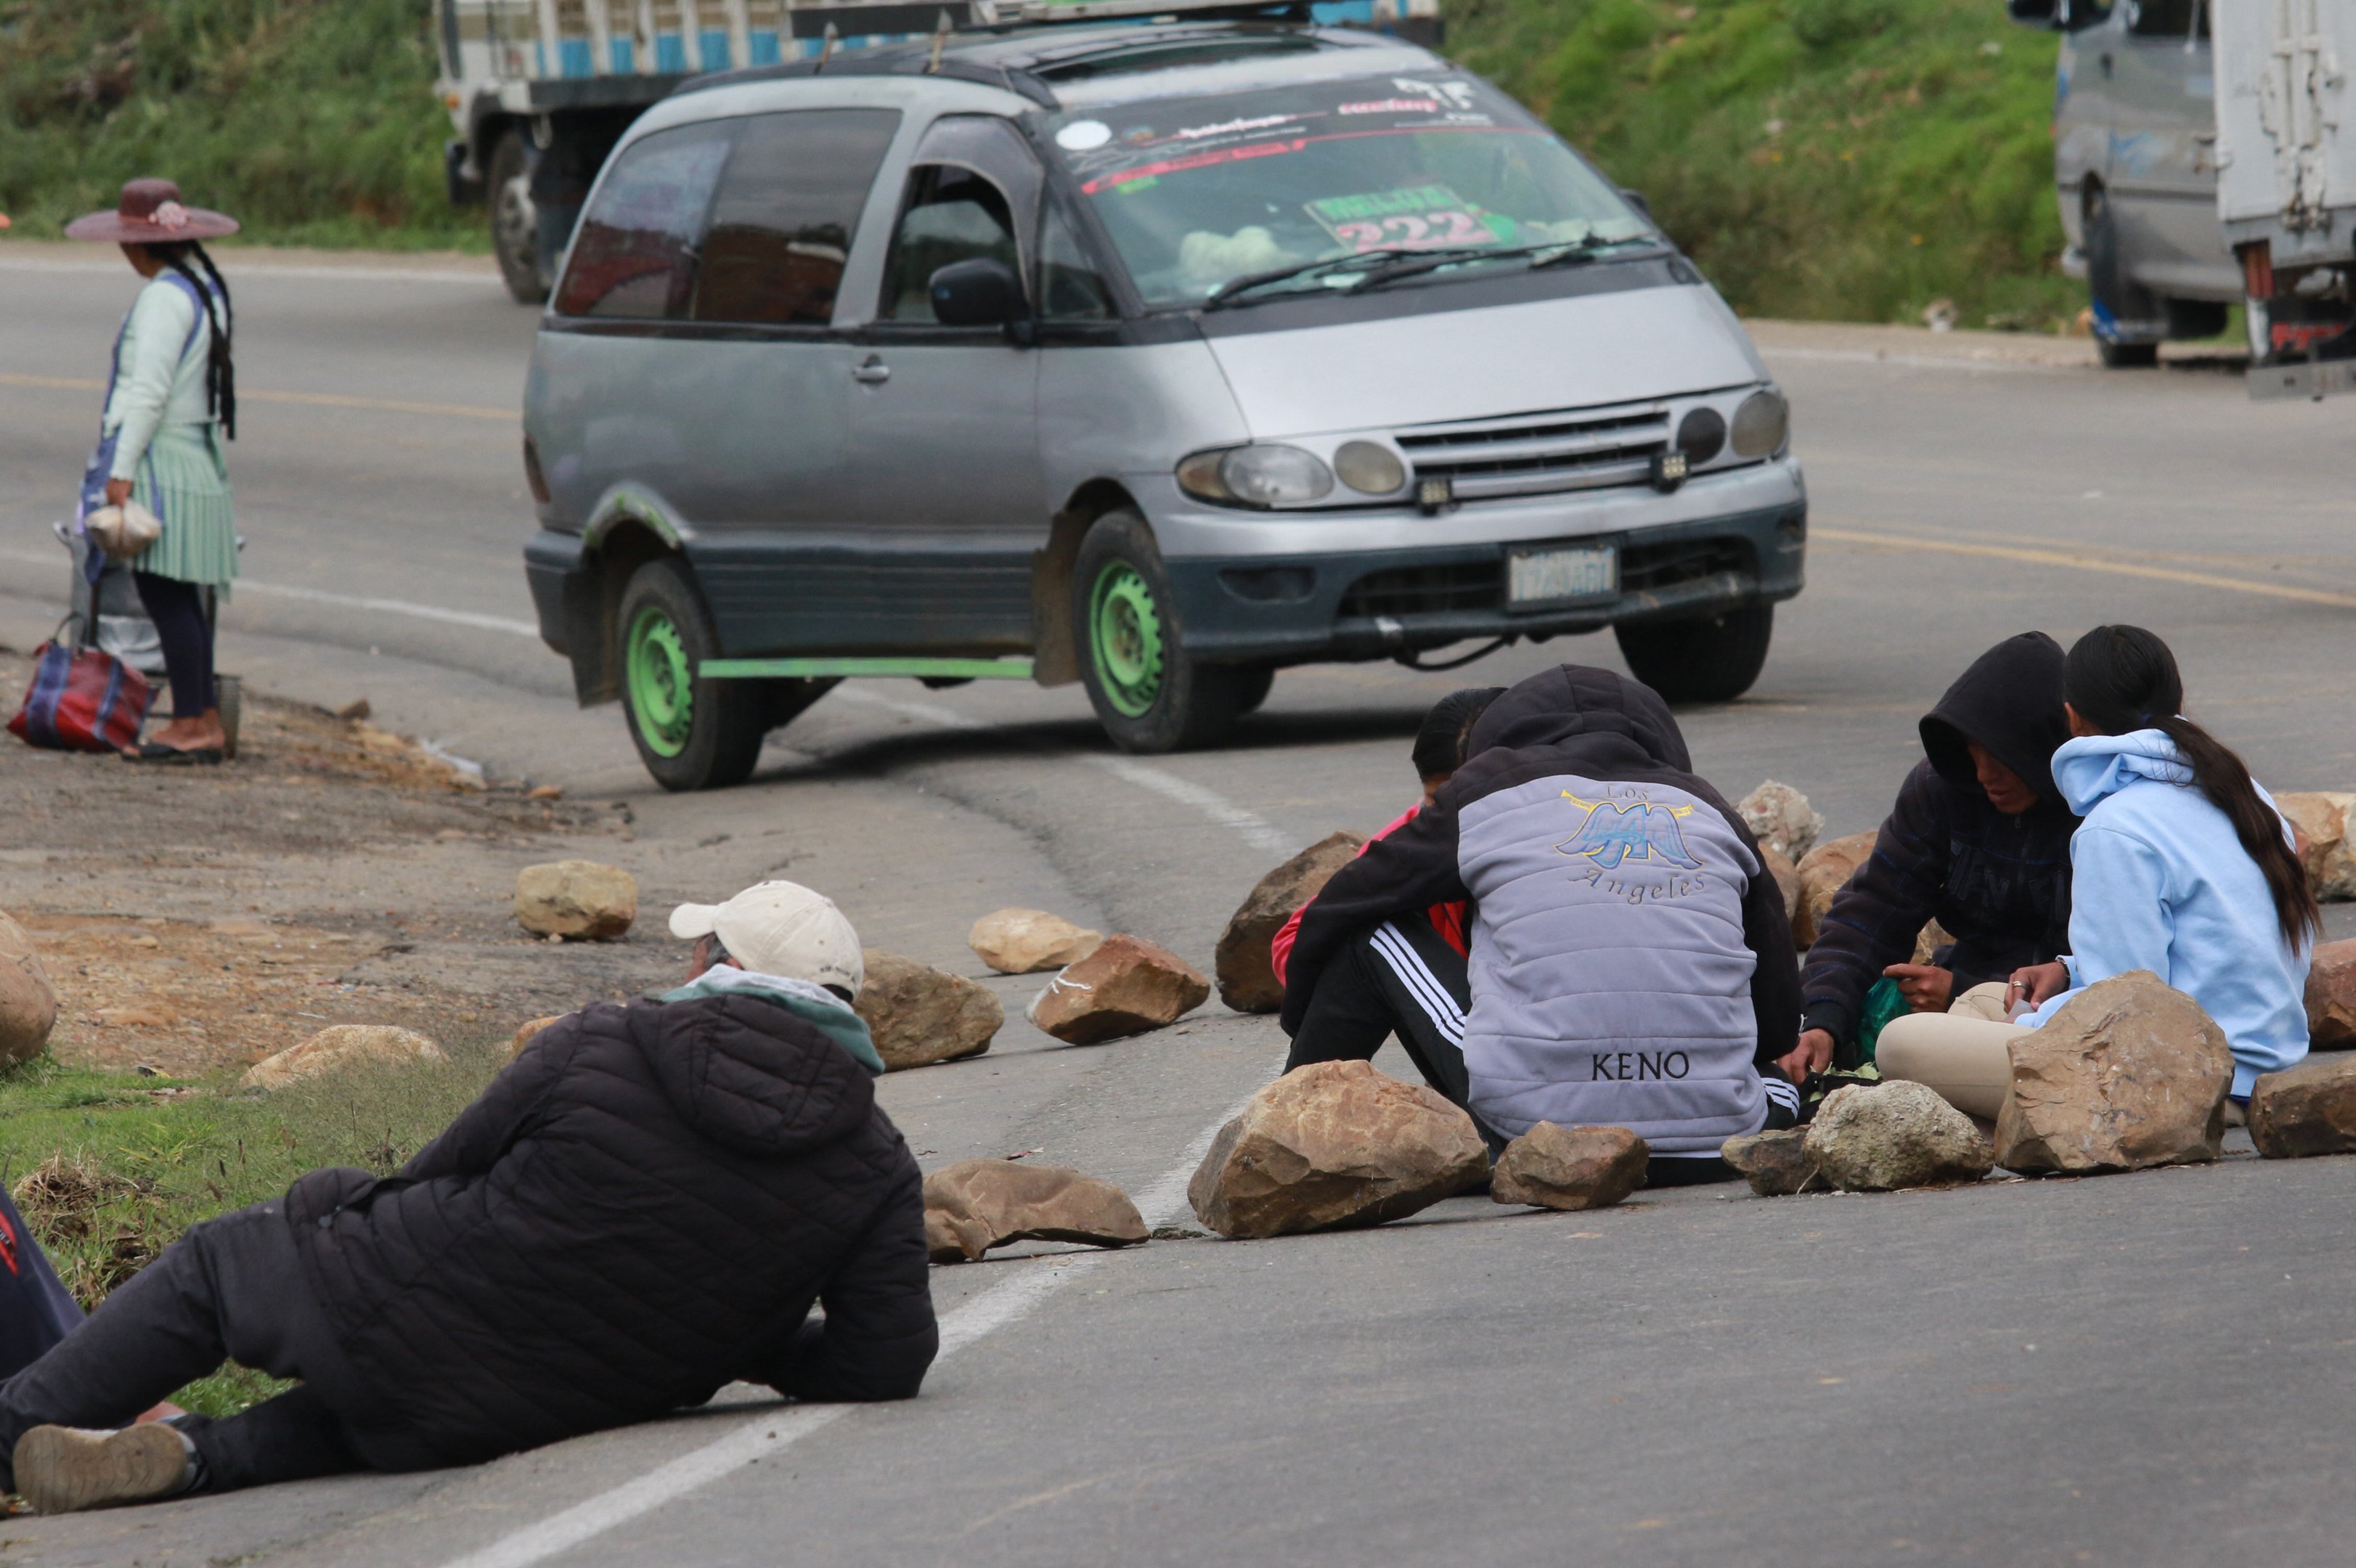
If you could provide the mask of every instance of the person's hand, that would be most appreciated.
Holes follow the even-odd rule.
[[[1835,1048],[1834,1037],[1826,1029],[1813,1029],[1803,1031],[1794,1051],[1776,1062],[1795,1085],[1804,1084],[1810,1074],[1826,1070],[1830,1064]]]
[[[1949,1005],[1953,983],[1952,971],[1942,967],[1907,963],[1890,965],[1883,972],[1884,976],[1894,980],[1912,1010],[1918,1012],[1944,1011]]]
[[[2069,987],[2068,966],[2058,961],[2019,968],[2012,975],[2008,1000],[2027,999],[2032,1006],[2040,1006]]]
[[[106,505],[121,507],[132,498],[134,486],[132,479],[109,479],[105,491]]]

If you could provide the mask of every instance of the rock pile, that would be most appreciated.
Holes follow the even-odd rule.
[[[1221,1001],[1237,1012],[1260,1013],[1276,1011],[1282,1003],[1282,987],[1274,976],[1270,954],[1270,942],[1292,914],[1314,898],[1327,881],[1356,855],[1365,841],[1362,835],[1339,830],[1298,853],[1264,876],[1227,922],[1215,950],[1215,972]]]
[[[1812,1182],[1820,1187],[1826,1185],[1805,1153],[1806,1128],[1790,1128],[1730,1138],[1722,1146],[1720,1156],[1745,1178],[1756,1195],[1766,1197],[1795,1194],[1807,1189]]]
[[[2344,901],[2356,897],[2356,843],[2351,840],[2356,823],[2349,819],[2350,807],[2356,806],[2356,794],[2335,792],[2292,792],[2275,796],[2276,805],[2296,828],[2300,838],[2300,858],[2317,898],[2327,901]]]
[[[1169,950],[1135,936],[1118,934],[1107,938],[1085,957],[1065,968],[1032,1003],[1026,1016],[1045,1033],[1071,1044],[1095,1044],[1163,1028],[1207,1000],[1210,984],[1195,968]]]
[[[1000,1159],[966,1160],[926,1175],[923,1186],[926,1247],[934,1263],[978,1261],[988,1250],[1021,1240],[1059,1241],[1117,1248],[1144,1242],[1149,1232],[1135,1205],[1119,1187],[1068,1168]]]
[[[1589,1126],[1567,1128],[1543,1121],[1509,1144],[1497,1160],[1492,1177],[1493,1201],[1573,1211],[1616,1205],[1644,1184],[1650,1152],[1648,1143],[1626,1128]]]
[[[1813,810],[1806,796],[1793,787],[1770,779],[1759,785],[1736,805],[1739,814],[1762,848],[1769,848],[1796,863],[1815,847],[1826,823],[1822,814]]]
[[[2312,1049],[2338,1050],[2356,1043],[2356,939],[2319,944],[2314,948],[2304,997]]]
[[[28,933],[10,917],[0,912],[0,1063],[15,1063],[27,1060],[40,1052],[56,1023],[59,1009],[55,993]]]
[[[1089,955],[1103,939],[1099,933],[1083,928],[1047,912],[1009,907],[981,917],[970,929],[968,943],[987,965],[1000,973],[1020,975],[1060,969]]]
[[[1987,1176],[1995,1163],[1994,1149],[1972,1121],[1924,1084],[1895,1080],[1877,1085],[1854,1084],[1837,1089],[1823,1101],[1804,1132],[1802,1148],[1806,1161],[1835,1187],[1850,1191],[1877,1191],[1976,1181]]]
[[[1798,906],[1794,918],[1794,933],[1796,944],[1804,949],[1814,944],[1819,925],[1833,899],[1860,864],[1870,857],[1877,834],[1869,830],[1818,844],[1798,861],[1796,870],[1800,884]]]
[[[528,867],[519,873],[513,905],[517,922],[534,934],[574,940],[600,940],[619,937],[629,930],[637,914],[637,889],[634,877],[617,868],[575,859]]]
[[[853,1008],[867,1024],[874,1045],[887,1070],[895,1071],[973,1056],[986,1051],[1005,1019],[999,999],[980,984],[890,952],[867,948],[863,952],[865,979]]]
[[[1430,1088],[1388,1078],[1363,1061],[1319,1062],[1296,1069],[1258,1093],[1242,1114],[1221,1129],[1190,1183],[1187,1197],[1205,1226],[1226,1237],[1248,1238],[1375,1225],[1410,1214],[1479,1183],[1490,1169],[1485,1146],[1468,1115]]]
[[[2011,1081],[1997,1125],[1996,1163],[2022,1173],[2115,1170],[2218,1158],[2222,1134],[2222,1103],[2233,1077],[2233,1062],[2223,1032],[2192,998],[2166,986],[2150,971],[2139,970],[2099,982],[2066,1005],[2048,1022],[2010,1040]]]
[[[2265,1157],[2280,1158],[2356,1152],[2356,1052],[2316,1056],[2285,1072],[2262,1075],[2256,1080],[2248,1105],[2249,1129],[2257,1151]]]
[[[300,1043],[253,1064],[241,1079],[241,1089],[275,1091],[303,1081],[358,1067],[375,1065],[403,1065],[447,1060],[444,1051],[435,1040],[415,1031],[393,1026],[335,1025],[319,1031]]]

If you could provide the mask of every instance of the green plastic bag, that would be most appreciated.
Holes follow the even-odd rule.
[[[1889,1022],[1912,1011],[1895,979],[1885,977],[1877,981],[1866,995],[1862,1005],[1857,1036],[1859,1063],[1869,1063],[1875,1061],[1879,1036]]]

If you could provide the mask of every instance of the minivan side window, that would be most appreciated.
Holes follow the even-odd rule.
[[[916,324],[935,322],[928,286],[932,272],[951,262],[985,257],[1000,261],[1023,276],[1027,237],[1034,233],[1044,176],[1034,155],[1009,123],[993,115],[945,115],[926,131],[913,159],[883,278],[878,314],[882,320]]]
[[[719,181],[694,284],[690,318],[699,321],[825,325],[830,322],[849,249],[877,169],[899,124],[899,111],[886,109],[830,109],[766,113],[741,121],[734,151]]]
[[[2182,41],[2193,37],[2205,40],[2209,35],[2206,0],[2131,0],[2127,19],[2129,34],[2136,37],[2163,38]]]
[[[674,128],[648,135],[628,146],[607,174],[583,219],[553,308],[559,315],[611,318],[674,319],[684,315],[693,282],[696,248],[714,187],[728,154],[732,129],[723,122]]]

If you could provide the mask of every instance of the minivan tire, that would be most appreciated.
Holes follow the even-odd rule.
[[[1073,569],[1071,618],[1084,684],[1100,724],[1118,748],[1133,753],[1160,753],[1207,745],[1226,736],[1256,684],[1253,667],[1204,664],[1189,657],[1171,582],[1148,524],[1133,511],[1117,510],[1098,518],[1081,542]]]
[[[509,130],[499,136],[492,155],[485,187],[492,247],[506,288],[516,303],[533,305],[546,302],[551,283],[541,267],[537,209],[530,189],[530,162],[520,132]]]
[[[1739,698],[1753,685],[1763,667],[1772,635],[1773,604],[1755,601],[1711,616],[1622,624],[1613,627],[1620,648],[1635,677],[1670,703],[1724,702]]]
[[[719,649],[708,613],[687,570],[677,560],[662,559],[638,566],[624,590],[616,625],[623,703],[631,737],[649,774],[667,790],[679,792],[733,786],[750,777],[776,710],[763,681],[706,678],[692,673]]]

